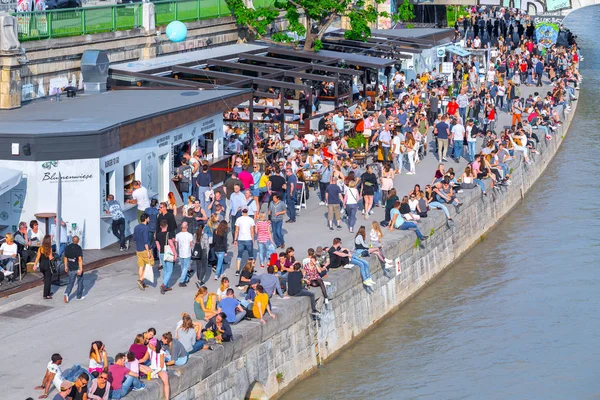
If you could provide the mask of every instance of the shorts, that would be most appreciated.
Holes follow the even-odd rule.
[[[154,261],[151,250],[149,254],[146,250],[142,251],[136,252],[137,258],[137,263],[138,267],[143,267],[148,264],[150,265],[154,265]]]

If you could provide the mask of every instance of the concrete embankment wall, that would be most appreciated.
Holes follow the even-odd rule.
[[[216,346],[214,351],[205,351],[192,355],[186,367],[170,369],[172,398],[180,400],[204,399],[209,400],[215,399],[272,398],[280,395],[315,369],[319,361],[325,362],[371,328],[385,316],[397,309],[482,239],[487,231],[514,207],[518,207],[527,192],[543,172],[560,146],[576,107],[574,103],[572,112],[565,123],[548,143],[542,138],[534,163],[528,166],[519,158],[510,163],[513,185],[490,191],[488,197],[482,197],[480,189],[464,190],[459,196],[464,203],[460,214],[456,214],[453,205],[449,207],[455,221],[455,227],[447,229],[442,211],[434,211],[418,225],[425,235],[435,229],[433,235],[420,247],[415,248],[415,232],[398,232],[386,234],[386,255],[390,258],[400,258],[401,271],[398,275],[396,270],[383,271],[377,262],[371,262],[371,274],[376,283],[368,292],[362,285],[358,269],[336,271],[330,275],[332,300],[318,322],[312,320],[308,298],[292,298],[285,301],[276,301],[277,320],[268,319],[268,324],[246,323],[234,327],[235,342]],[[132,398],[157,399],[162,391],[162,385],[151,382],[146,391],[129,394]]]

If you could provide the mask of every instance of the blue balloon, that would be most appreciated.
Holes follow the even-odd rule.
[[[166,31],[166,35],[169,40],[173,42],[181,42],[185,40],[187,36],[187,28],[185,24],[179,21],[171,21],[167,26]]]

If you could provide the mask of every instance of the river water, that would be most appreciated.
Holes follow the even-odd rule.
[[[600,100],[596,92],[600,87],[599,65],[600,5],[573,12],[564,22],[577,36],[585,59],[582,66],[585,87],[580,91],[577,113],[562,147],[538,182],[527,195],[526,201],[513,210],[487,237],[456,265],[370,333],[283,396],[285,400],[306,399],[600,399],[600,201],[600,168],[599,153]]]

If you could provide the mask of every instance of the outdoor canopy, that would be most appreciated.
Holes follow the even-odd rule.
[[[21,182],[22,176],[22,172],[17,170],[6,168],[0,168],[0,196],[6,193],[16,186]]]
[[[470,55],[473,54],[469,51],[468,51],[461,47],[452,45],[452,46],[445,47],[445,50],[449,52],[457,55],[461,57],[465,57]]]

